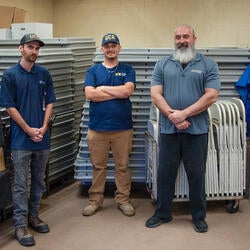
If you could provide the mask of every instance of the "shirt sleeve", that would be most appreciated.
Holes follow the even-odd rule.
[[[16,107],[15,102],[15,92],[16,94],[15,87],[15,83],[14,78],[12,81],[11,78],[11,74],[9,73],[4,73],[2,79],[0,91],[0,106],[3,107],[7,108]]]
[[[161,63],[162,65],[161,61],[157,61],[154,68],[151,80],[151,86],[160,85],[164,84],[163,83],[162,76],[162,70]]]
[[[211,60],[210,62],[209,60],[207,71],[205,86],[205,88],[212,88],[218,90],[220,90],[221,84],[220,76],[218,67],[217,63]]]
[[[135,83],[133,84],[135,85],[136,80],[136,76],[135,71],[132,66],[131,68],[130,66],[130,70],[127,72],[124,83],[131,82]]]
[[[47,89],[48,87],[47,92],[46,104],[54,103],[56,100],[55,92],[53,84],[52,78],[49,72],[48,73],[47,80],[48,82]]]
[[[86,73],[84,85],[84,87],[89,86],[95,87],[95,81],[96,83],[94,72],[94,68],[92,67],[88,69]]]

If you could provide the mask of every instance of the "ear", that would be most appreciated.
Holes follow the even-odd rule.
[[[22,52],[23,50],[24,45],[19,45],[19,51]]]

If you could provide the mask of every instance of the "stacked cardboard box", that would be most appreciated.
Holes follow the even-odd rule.
[[[23,23],[25,19],[25,10],[17,8],[18,7],[4,6],[0,6],[0,39],[11,39],[11,30],[10,30],[12,23]]]

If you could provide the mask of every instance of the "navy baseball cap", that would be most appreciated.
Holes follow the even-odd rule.
[[[40,39],[37,35],[33,33],[28,33],[30,34],[26,34],[21,38],[20,42],[20,46],[21,45],[34,41],[37,41],[40,45],[40,47],[44,46],[45,44],[44,42],[40,40]]]
[[[113,33],[109,33],[105,35],[104,34],[102,41],[102,46],[110,42],[111,42],[115,43],[120,44],[120,43],[119,39],[117,35]]]

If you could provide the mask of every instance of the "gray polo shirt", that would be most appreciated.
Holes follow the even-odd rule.
[[[217,63],[210,58],[197,53],[194,59],[188,63],[184,70],[181,64],[173,59],[173,56],[167,57],[158,61],[155,66],[151,81],[151,86],[159,85],[163,85],[163,95],[170,107],[174,109],[182,110],[196,102],[205,92],[205,88],[213,88],[219,91],[220,87],[220,77]],[[178,130],[173,123],[168,120],[169,119],[161,114],[160,125],[160,133],[172,134],[178,132],[184,132],[192,134],[203,134],[208,132],[209,128],[208,116],[207,111],[205,111],[197,115],[188,118],[188,121],[192,124],[185,130]]]

